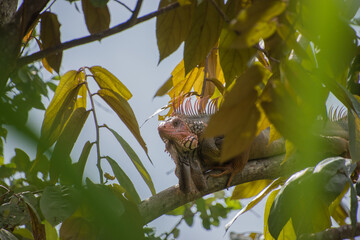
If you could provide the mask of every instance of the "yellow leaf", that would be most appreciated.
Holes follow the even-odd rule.
[[[232,44],[236,38],[235,32],[229,29],[223,28],[220,37],[219,51],[220,55],[220,61],[222,69],[223,69],[226,82],[226,85],[229,86],[237,77],[241,75],[248,66],[249,61],[253,58],[256,52],[256,48],[249,48],[239,49],[231,47]]]
[[[48,71],[52,74],[53,72],[53,68],[51,68],[51,67],[47,61],[46,58],[42,58],[42,63],[45,69]]]
[[[214,46],[218,40],[220,34],[223,21],[222,17],[214,6],[210,1],[203,1],[198,5],[196,6],[192,22],[190,31],[185,41],[184,52],[184,57],[185,67],[186,73],[190,72],[193,68],[202,63],[211,50]],[[223,0],[214,0],[220,8],[223,8]]]
[[[269,145],[274,141],[281,138],[282,137],[280,133],[278,132],[274,126],[274,125],[271,124],[270,127],[269,141],[268,145]]]
[[[269,37],[276,32],[276,23],[275,21],[271,21],[269,22],[260,22],[256,24],[253,28],[249,29],[249,31],[235,38],[235,39],[231,47],[238,48],[240,49],[250,47],[256,44],[261,40],[259,39],[265,39]]]
[[[274,239],[270,233],[268,227],[268,219],[270,211],[270,209],[275,198],[279,191],[280,190],[274,190],[268,197],[265,207],[264,218],[264,236],[266,240],[274,240]],[[290,219],[285,225],[278,237],[278,240],[291,240],[296,239],[295,231],[294,230],[292,224],[292,220]]]
[[[90,68],[89,68],[95,80],[101,89],[108,89],[113,91],[119,94],[128,101],[132,96],[131,93],[123,83],[110,72],[106,69],[101,67],[102,66],[94,66]]]
[[[69,157],[75,143],[85,123],[90,112],[83,108],[77,108],[71,115],[69,120],[63,130],[54,148],[52,156],[50,160],[50,171],[49,169],[50,177],[50,181],[55,184],[60,174],[66,171],[67,164],[66,159]]]
[[[147,154],[147,148],[145,143],[142,137],[141,136],[139,126],[135,116],[129,104],[121,95],[116,92],[109,89],[101,89],[98,91],[98,95],[115,111],[118,116],[124,123],[132,133],[142,147],[145,151]]]
[[[286,8],[286,3],[281,0],[262,0],[253,2],[253,4],[248,7],[241,10],[236,19],[231,25],[232,29],[240,33],[236,39],[233,44],[234,47],[242,48],[246,47],[251,46],[257,43],[261,38],[264,39],[272,35],[276,30],[276,23],[273,19],[277,16],[281,14]]]
[[[73,110],[78,92],[80,87],[84,80],[81,78],[81,74],[74,70],[70,70],[61,77],[58,87],[56,89],[54,96],[45,112],[45,116],[43,122],[41,130],[40,143],[38,147],[38,154],[42,153],[57,140],[64,126]]]
[[[285,143],[285,147],[286,153],[284,159],[281,164],[282,165],[284,163],[295,153],[296,149],[296,148],[293,143],[288,140],[286,140]]]
[[[235,199],[241,199],[250,198],[258,194],[265,188],[270,184],[272,183],[272,180],[266,179],[262,180],[258,180],[241,184],[236,186],[233,191],[231,198],[232,200]]]
[[[52,74],[53,73],[53,69],[49,64],[46,59],[47,58],[42,58],[42,63],[45,69],[48,71]],[[35,38],[36,41],[41,51],[42,49],[43,51],[43,47],[41,41],[39,39]]]
[[[110,14],[107,5],[103,7],[95,7],[91,2],[91,0],[82,0],[82,7],[84,14],[86,24],[88,31],[92,34],[94,34],[105,30],[109,28],[110,22]]]
[[[81,86],[78,93],[78,97],[76,102],[75,104],[75,108],[81,108],[81,107],[86,109],[87,105],[87,88],[85,84]],[[84,72],[79,73],[84,75],[82,76],[85,80],[85,76]]]
[[[175,51],[186,38],[189,32],[191,24],[192,14],[195,4],[187,5],[192,3],[188,0],[182,0],[180,4],[183,6],[158,16],[156,22],[156,29],[157,43],[160,55],[159,63],[165,58]],[[174,3],[178,0],[161,0],[158,9],[160,9],[172,3]]]
[[[57,15],[54,14],[50,12],[45,12],[41,14],[41,15],[40,38],[42,42],[42,46],[44,50],[58,45],[61,43],[60,36],[60,24],[57,19]],[[45,57],[48,64],[58,73],[60,68],[62,57],[62,51],[59,51],[59,52],[51,54]]]
[[[341,200],[342,200],[344,196],[347,192],[349,188],[349,187],[348,183],[340,195],[330,204],[329,209],[330,214],[333,219],[340,225],[344,225],[346,224],[345,220],[348,216],[349,217],[348,211],[345,210],[341,204]]]
[[[198,92],[200,88],[200,84],[202,87],[202,82],[204,78],[204,67],[196,67],[191,70],[185,77],[185,74],[184,61],[182,60],[175,68],[172,73],[173,86],[174,86],[168,93],[168,94],[172,99],[177,97],[185,93],[186,93],[190,92],[193,87],[194,87]]]
[[[259,121],[258,120],[257,131],[256,136],[258,136],[263,130],[267,129],[270,125],[270,123],[266,115],[262,109],[259,103],[257,101],[256,105],[259,110],[261,115]]]
[[[269,185],[264,189],[256,196],[254,198],[251,202],[239,211],[236,215],[230,222],[226,224],[225,229],[227,230],[240,215],[246,212],[254,207],[258,203],[268,194],[273,190],[283,183],[283,179],[279,178],[277,178]]]
[[[173,82],[172,77],[169,77],[167,81],[158,89],[154,96],[154,97],[161,96],[165,95],[173,86]]]
[[[225,100],[220,109],[217,113],[213,115],[209,122],[205,135],[209,137],[225,135],[221,159],[220,161],[225,161],[234,157],[240,154],[251,146],[252,141],[256,135],[257,131],[257,123],[260,117],[260,113],[255,104],[258,97],[257,91],[254,89],[257,84],[261,82],[264,75],[263,67],[262,69],[258,64],[248,69],[236,82],[229,93],[226,95]]]

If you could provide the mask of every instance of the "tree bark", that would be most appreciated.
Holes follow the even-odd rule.
[[[228,176],[224,176],[217,178],[207,177],[207,184],[208,188],[203,191],[185,194],[181,192],[178,185],[173,186],[143,201],[139,205],[139,210],[141,215],[143,216],[144,224],[146,224],[166,213],[178,207],[211,193],[224,189],[228,180]],[[284,157],[283,153],[282,155],[251,161],[248,162],[243,171],[235,176],[230,186],[232,186],[247,182],[263,179],[273,179],[279,176],[281,170],[279,166]]]
[[[25,0],[16,13],[15,14],[14,3],[9,3],[13,0],[0,0],[0,8],[5,7],[0,12],[0,75],[0,94],[2,94],[11,73],[16,68],[16,62],[20,54],[22,40],[33,24],[38,18],[40,13],[45,7],[50,0]],[[17,6],[17,1],[15,1]]]

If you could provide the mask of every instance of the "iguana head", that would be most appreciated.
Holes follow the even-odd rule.
[[[185,152],[195,150],[198,146],[198,136],[192,133],[185,120],[184,121],[181,117],[176,115],[169,118],[165,121],[160,123],[158,127],[159,134],[162,139],[166,145],[166,150],[171,153],[174,147],[177,151],[181,151]]]

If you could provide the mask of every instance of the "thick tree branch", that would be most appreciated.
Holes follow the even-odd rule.
[[[298,239],[303,240],[337,240],[354,238],[356,236],[360,236],[360,223],[358,223],[357,222],[355,231],[354,233],[353,229],[351,225],[344,225],[337,228],[331,228],[324,230],[326,231],[311,234],[303,235]]]
[[[143,201],[139,205],[139,210],[144,220],[144,224],[148,223],[162,215],[182,205],[211,193],[224,189],[228,180],[228,176],[222,176],[224,177],[215,178],[209,177],[207,180],[207,189],[201,192],[185,194],[181,192],[178,185],[173,186]],[[284,155],[278,155],[278,156],[251,161],[247,164],[243,171],[235,176],[231,184],[232,186],[251,181],[262,179],[273,179],[280,175],[280,164],[284,157]]]
[[[180,6],[179,3],[176,2],[144,16],[137,18],[131,18],[127,21],[101,32],[84,37],[68,41],[61,44],[35,53],[25,57],[20,58],[17,63],[17,68],[43,58],[48,55],[68,49],[74,47],[88,43],[96,41],[123,31],[132,27],[133,26],[148,20],[152,18],[172,10]],[[137,16],[139,9],[140,11],[140,6],[142,1],[138,1],[137,8],[136,7],[132,16]]]

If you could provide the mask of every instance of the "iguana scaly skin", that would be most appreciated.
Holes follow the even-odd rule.
[[[203,173],[204,169],[204,164],[200,158],[199,145],[199,140],[203,131],[206,126],[205,122],[200,120],[192,121],[182,115],[178,115],[174,114],[174,115],[158,126],[159,135],[165,143],[166,152],[169,152],[176,165],[175,173],[179,180],[179,186],[181,191],[185,193],[189,192],[200,191],[206,188],[206,180]]]
[[[179,180],[179,187],[182,192],[186,193],[205,190],[207,186],[206,181],[205,172],[216,169],[220,169],[224,171],[219,174],[210,174],[210,176],[217,177],[226,174],[231,174],[226,187],[229,187],[233,177],[244,168],[249,159],[256,159],[260,157],[269,157],[265,155],[257,156],[257,151],[252,148],[259,148],[257,142],[264,143],[264,141],[257,141],[261,138],[269,138],[269,129],[264,130],[256,137],[252,146],[241,154],[223,165],[219,165],[221,152],[221,148],[223,141],[223,136],[212,138],[203,138],[203,134],[206,128],[212,113],[217,111],[215,102],[208,103],[207,112],[201,106],[201,100],[192,105],[189,100],[185,102],[183,99],[179,101],[178,106],[173,106],[174,111],[171,117],[160,123],[158,127],[159,134],[165,144],[166,151],[170,154],[176,165],[175,173]],[[338,121],[327,121],[323,126],[321,133],[316,133],[320,137],[325,146],[329,146],[329,155],[337,154],[349,157],[348,147],[347,122],[345,118]],[[278,154],[286,152],[284,148]]]
[[[191,104],[189,98],[184,105],[181,103],[185,100],[181,99],[177,108],[174,106],[174,112],[170,118],[159,124],[158,129],[160,136],[165,143],[166,152],[169,152],[176,165],[175,173],[179,180],[179,186],[181,191],[185,193],[197,191],[201,191],[207,187],[204,173],[212,169],[216,165],[220,158],[223,136],[212,138],[203,138],[202,136],[212,113],[217,112],[216,101],[210,101],[206,106],[207,110],[199,110],[206,100],[200,100],[195,102],[196,108]],[[231,166],[224,168],[224,174],[233,172]]]

